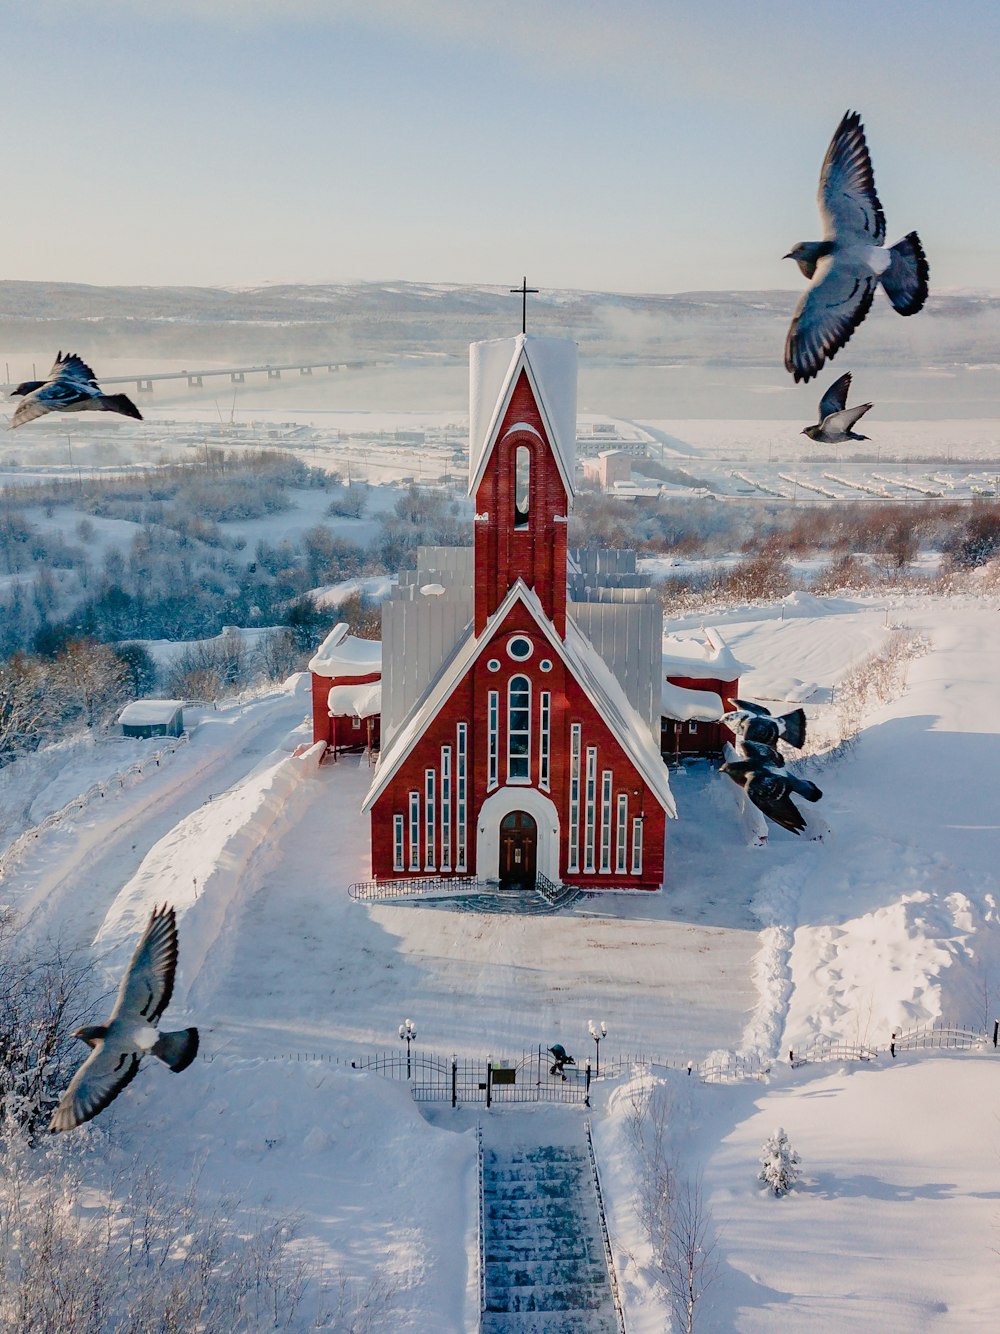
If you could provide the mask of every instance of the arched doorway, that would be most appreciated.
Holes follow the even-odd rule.
[[[525,811],[511,811],[501,820],[499,845],[499,879],[502,886],[517,885],[526,888],[533,888],[536,880],[537,848],[537,827],[535,819]]]

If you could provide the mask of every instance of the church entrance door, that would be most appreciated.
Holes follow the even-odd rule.
[[[520,886],[526,888],[534,888],[536,878],[537,826],[533,817],[524,811],[514,811],[505,816],[501,822],[500,834],[499,878],[502,886]]]

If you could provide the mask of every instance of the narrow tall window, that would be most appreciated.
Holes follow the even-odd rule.
[[[436,803],[435,799],[436,775],[434,769],[426,769],[425,774],[425,870],[432,872],[435,868]]]
[[[584,844],[585,842],[584,872],[595,872],[596,787],[597,747],[588,747],[586,751],[586,780]]]
[[[451,772],[452,750],[451,746],[442,746],[441,754],[441,871],[451,871],[452,822],[452,777]]]
[[[603,770],[602,775],[600,857],[600,869],[602,873],[611,872],[611,833],[612,811],[612,770]]]
[[[420,793],[412,790],[409,795],[409,871],[420,871]]]
[[[619,793],[617,800],[617,818],[616,871],[620,873],[628,873],[628,797],[626,793]]]
[[[579,859],[581,756],[581,744],[582,728],[580,724],[573,723],[570,730],[569,800],[569,839],[567,873],[575,873],[579,871]]]
[[[632,824],[633,828],[632,845],[632,864],[631,871],[634,876],[642,873],[643,840],[643,817],[634,817]]]
[[[507,781],[530,781],[530,682],[527,677],[518,675],[511,678],[508,688],[507,745]]]
[[[543,690],[540,695],[539,781],[539,785],[543,790],[548,791],[550,787],[550,756],[551,706],[551,693]]]
[[[498,771],[499,693],[495,691],[489,691],[488,699],[488,789],[494,789],[498,784]]]
[[[467,740],[468,724],[464,722],[457,724],[456,761],[456,814],[457,818],[456,839],[456,871],[465,872],[467,868]]]
[[[530,509],[530,483],[531,457],[529,449],[525,446],[518,446],[515,451],[514,470],[514,528],[525,528],[529,525]]]
[[[393,846],[393,871],[403,871],[405,867],[404,852],[405,820],[403,814],[395,814],[393,820],[394,831]]]

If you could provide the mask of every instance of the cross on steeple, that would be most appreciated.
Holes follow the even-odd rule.
[[[526,277],[523,277],[521,287],[509,289],[511,294],[522,294],[522,333],[526,333],[526,298],[527,294],[537,294],[540,289],[527,288]]]

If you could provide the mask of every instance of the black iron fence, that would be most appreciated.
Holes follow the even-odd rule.
[[[450,1103],[452,1107],[480,1103],[485,1105],[548,1102],[588,1105],[592,1076],[589,1061],[579,1066],[570,1058],[564,1065],[548,1050],[540,1046],[515,1058],[443,1057],[417,1051],[410,1054],[383,1052],[349,1061],[351,1068],[373,1072],[389,1078],[410,1080],[414,1101]]]

